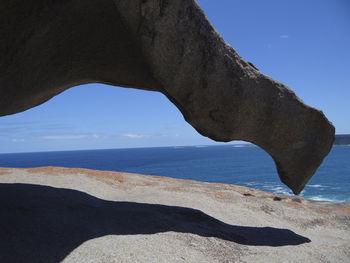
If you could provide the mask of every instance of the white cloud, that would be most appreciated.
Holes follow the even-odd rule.
[[[280,38],[284,39],[288,39],[289,37],[289,35],[285,34],[281,35],[280,34]]]
[[[26,141],[22,138],[13,138],[12,141],[13,142],[17,143],[18,142],[22,142]]]
[[[51,135],[39,137],[42,139],[47,140],[66,140],[83,139],[98,139],[100,136],[96,134],[73,134],[71,135]]]
[[[122,136],[133,139],[138,139],[151,137],[149,135],[135,134],[123,134]]]

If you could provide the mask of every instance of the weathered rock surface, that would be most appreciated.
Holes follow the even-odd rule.
[[[260,146],[274,158],[281,180],[297,194],[301,191],[330,150],[334,140],[334,128],[320,111],[307,106],[287,87],[261,73],[250,63],[241,58],[234,49],[225,42],[210,24],[201,10],[194,0],[165,1],[161,0],[130,0],[126,1],[110,0],[0,0],[0,116],[20,112],[42,103],[70,87],[91,82],[98,82],[114,85],[162,92],[179,108],[185,119],[201,134],[217,141],[245,140]]]
[[[47,167],[45,168],[21,169],[0,168],[0,262],[46,262],[106,262],[271,262],[350,262],[350,203],[337,203],[313,201],[299,197],[278,195],[239,186],[200,182],[142,175],[80,169]]]

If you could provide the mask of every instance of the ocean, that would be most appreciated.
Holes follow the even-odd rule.
[[[145,174],[185,179],[189,179],[206,182],[214,182],[241,185],[280,194],[293,194],[290,190],[279,180],[274,163],[271,157],[261,149],[255,146],[231,145],[220,146],[163,147],[123,149],[93,150],[25,153],[0,154],[0,167],[9,167],[24,168],[46,166],[57,166],[75,168],[84,168]],[[331,152],[326,158],[321,166],[300,195],[304,197],[316,200],[324,200],[338,202],[350,202],[350,146],[334,146]]]

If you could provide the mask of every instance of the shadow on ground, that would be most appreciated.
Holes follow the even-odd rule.
[[[84,242],[91,239],[107,235],[119,235],[152,234],[170,231],[185,233],[190,233],[206,237],[213,237],[241,244],[255,246],[274,246],[297,245],[311,241],[307,238],[299,235],[289,230],[269,227],[251,227],[230,225],[222,222],[198,210],[183,207],[127,202],[106,201],[76,190],[63,189],[44,186],[25,184],[0,184],[0,262],[60,262],[73,250]]]

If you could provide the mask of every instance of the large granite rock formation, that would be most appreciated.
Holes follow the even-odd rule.
[[[210,24],[202,11],[194,0],[167,1],[163,0],[60,0],[0,0],[0,116],[20,112],[42,103],[70,87],[85,83],[98,82],[114,85],[162,92],[179,108],[185,119],[189,123],[201,134],[217,141],[245,140],[260,146],[274,158],[281,180],[296,193],[300,192],[331,149],[334,139],[334,128],[320,111],[305,105],[289,88],[261,73],[250,63],[241,58],[233,48],[226,43]]]
[[[350,262],[350,203],[338,203],[314,201],[300,197],[279,195],[239,186],[199,182],[187,180],[103,171],[49,167],[27,169],[18,169],[0,168],[0,262],[34,263],[61,263],[92,262],[96,263],[173,262],[208,262],[212,263],[233,262],[237,263],[256,262],[260,263],[295,262]]]

